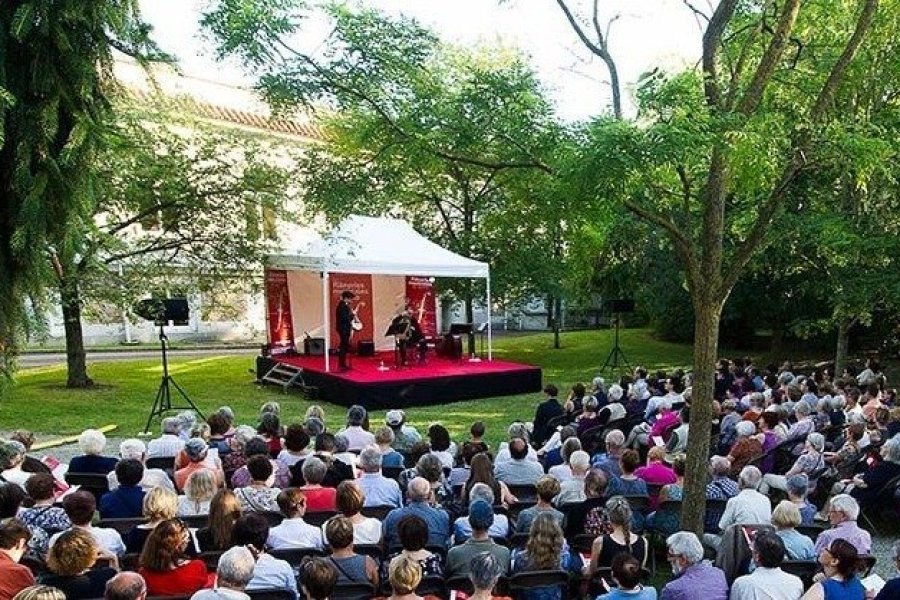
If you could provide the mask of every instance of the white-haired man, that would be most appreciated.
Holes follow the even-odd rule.
[[[168,417],[163,419],[161,425],[162,435],[150,441],[147,446],[147,458],[166,457],[174,457],[178,455],[184,447],[185,440],[180,437],[181,429],[181,420],[177,417]]]
[[[621,474],[620,459],[624,449],[625,437],[621,430],[615,429],[606,434],[605,441],[606,453],[596,455],[592,460],[592,466],[601,469],[610,477],[614,476],[618,478]]]
[[[408,502],[406,506],[392,510],[384,519],[382,531],[383,532],[384,546],[389,549],[400,545],[397,526],[404,517],[411,515],[419,516],[426,524],[428,528],[428,544],[439,546],[446,546],[449,539],[449,515],[442,509],[433,507],[429,503],[432,496],[431,484],[427,480],[421,477],[416,477],[409,482],[406,493]]]
[[[251,551],[243,546],[235,546],[224,552],[219,559],[216,571],[216,583],[214,589],[206,589],[198,591],[192,596],[190,600],[249,600],[249,595],[244,591],[247,585],[253,577],[256,562]]]
[[[700,598],[704,600],[726,600],[729,591],[724,572],[702,560],[704,553],[702,544],[694,533],[681,531],[671,535],[666,539],[668,558],[675,578],[664,587],[659,600],[694,600]]]
[[[362,473],[357,481],[365,497],[364,506],[391,506],[398,509],[402,504],[402,497],[398,481],[382,476],[383,455],[377,447],[369,446],[360,453],[358,466]]]
[[[741,470],[738,480],[739,487],[741,491],[727,502],[725,511],[719,522],[719,528],[724,531],[728,526],[735,525],[768,524],[771,520],[771,504],[769,498],[757,491],[762,478],[760,470],[754,466],[746,466]]]
[[[147,451],[145,445],[141,440],[134,438],[129,438],[120,443],[119,452],[121,460],[126,460],[131,459],[140,461],[145,467],[142,479],[139,485],[146,493],[156,487],[162,487],[174,492],[175,488],[173,482],[164,470],[155,468],[150,469],[146,468]],[[107,476],[110,491],[117,489],[119,485],[116,473],[112,471]]]
[[[857,521],[860,509],[856,500],[848,494],[838,494],[830,499],[827,510],[829,522],[833,527],[822,532],[816,537],[815,550],[818,555],[823,549],[828,548],[834,539],[843,539],[853,545],[861,555],[870,555],[872,543],[870,533],[858,526]]]

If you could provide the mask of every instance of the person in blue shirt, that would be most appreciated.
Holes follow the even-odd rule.
[[[102,519],[119,518],[137,518],[142,516],[143,501],[145,493],[140,485],[144,472],[144,465],[137,459],[125,459],[118,462],[115,468],[116,476],[120,486],[112,491],[105,493],[101,498],[99,506],[100,515]]]
[[[612,578],[617,588],[611,589],[607,581],[601,579],[601,584],[608,592],[597,596],[596,600],[657,600],[657,590],[651,586],[644,587],[640,582],[641,574],[641,565],[635,557],[626,553],[620,553],[612,561]]]
[[[78,443],[83,455],[73,457],[69,462],[68,473],[97,473],[105,475],[114,470],[118,461],[116,458],[101,455],[106,446],[107,440],[104,434],[100,430],[88,429],[79,436]]]

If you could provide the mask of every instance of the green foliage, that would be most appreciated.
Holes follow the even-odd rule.
[[[428,238],[460,254],[492,263],[496,295],[511,300],[534,292],[561,294],[567,243],[584,220],[574,209],[576,203],[550,175],[565,139],[531,67],[520,53],[501,46],[458,47],[441,42],[431,31],[406,17],[391,17],[365,6],[331,3],[322,9],[332,31],[318,52],[310,55],[290,46],[290,33],[303,25],[302,4],[278,5],[268,20],[249,30],[241,21],[246,11],[271,10],[269,3],[244,1],[216,2],[204,22],[220,41],[220,52],[242,56],[261,76],[258,84],[271,103],[285,111],[301,105],[316,109],[327,141],[309,149],[299,166],[304,182],[303,200],[310,216],[324,214],[331,223],[353,213],[397,216],[409,221]],[[475,291],[470,282],[448,282],[450,292],[469,299]]]
[[[88,3],[77,0],[10,0],[0,4],[0,195],[0,307],[0,377],[10,374],[14,352],[26,322],[25,299],[30,295],[39,295],[45,281],[48,248],[64,251],[69,244],[72,221],[89,215],[95,202],[91,179],[93,161],[101,144],[102,129],[110,117],[107,95],[112,47],[146,57],[159,55],[147,37],[150,29],[140,22],[136,0],[100,0]]]

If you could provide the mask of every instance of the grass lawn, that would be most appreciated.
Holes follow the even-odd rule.
[[[65,388],[65,368],[63,364],[20,371],[14,384],[0,404],[0,431],[24,428],[47,434],[76,434],[86,428],[114,424],[118,427],[110,436],[129,437],[143,429],[161,376],[161,368],[158,359],[91,363],[88,371],[100,387],[90,390],[70,390]],[[176,357],[171,360],[170,371],[200,409],[207,412],[225,404],[234,408],[240,422],[253,423],[259,406],[265,401],[274,400],[281,402],[283,423],[299,420],[309,404],[299,393],[282,394],[279,388],[257,386],[250,370],[255,367],[254,352],[246,354],[202,358]],[[554,382],[563,390],[576,381],[590,382],[607,357],[612,343],[612,331],[603,330],[563,333],[561,350],[552,349],[552,336],[545,333],[499,338],[495,345],[496,357],[542,366],[545,382]],[[410,422],[422,431],[429,423],[441,421],[456,439],[464,436],[473,421],[483,420],[487,427],[489,440],[494,443],[502,438],[508,424],[515,419],[530,419],[541,394],[482,399],[407,410]],[[653,370],[688,366],[691,362],[691,346],[655,341],[647,330],[634,329],[621,331],[620,344],[631,364],[641,364]],[[324,404],[330,429],[341,427],[345,408]],[[384,412],[375,412],[372,423],[383,423]]]

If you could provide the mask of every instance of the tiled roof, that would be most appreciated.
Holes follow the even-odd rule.
[[[323,134],[320,129],[311,123],[293,119],[274,118],[252,111],[226,107],[193,98],[187,95],[171,95],[139,89],[133,86],[126,86],[126,93],[137,101],[152,101],[163,105],[170,109],[182,111],[201,118],[225,122],[262,131],[312,139],[323,139]]]

